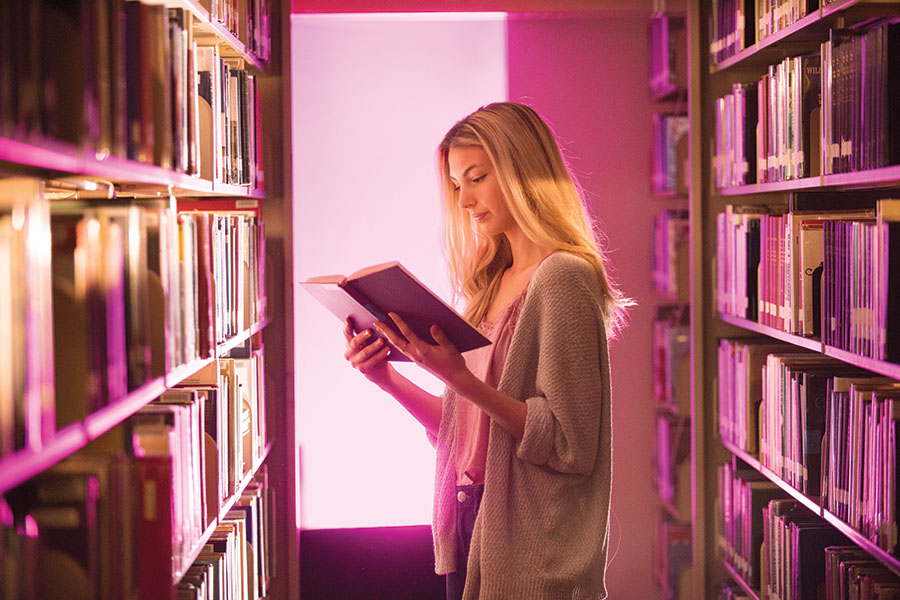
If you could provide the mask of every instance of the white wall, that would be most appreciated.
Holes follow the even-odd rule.
[[[295,195],[294,266],[300,280],[316,275],[349,272],[374,263],[398,260],[449,301],[441,247],[441,219],[435,163],[436,145],[454,122],[484,104],[507,98],[505,14],[473,14],[293,15],[291,26],[293,178]],[[349,367],[343,358],[342,324],[297,286],[295,298],[296,355],[295,378],[301,477],[300,521],[303,528],[333,528],[430,523],[434,453],[421,427],[399,406]],[[419,379],[434,394],[441,390],[433,379]]]

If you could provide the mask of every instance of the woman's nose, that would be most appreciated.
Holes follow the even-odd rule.
[[[459,207],[465,209],[470,207],[474,205],[474,199],[470,193],[462,188],[460,188],[458,198],[458,203]]]

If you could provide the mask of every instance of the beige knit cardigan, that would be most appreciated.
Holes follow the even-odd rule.
[[[473,532],[464,599],[469,600],[571,600],[607,598],[604,580],[609,534],[609,505],[611,486],[611,421],[609,364],[606,334],[600,308],[601,296],[596,274],[587,261],[569,254],[556,253],[544,260],[531,279],[498,387],[502,392],[528,404],[524,436],[519,443],[497,423],[491,422],[483,499]],[[443,396],[442,417],[438,434],[433,523],[436,572],[442,574],[456,570],[455,503],[455,393],[447,392]]]

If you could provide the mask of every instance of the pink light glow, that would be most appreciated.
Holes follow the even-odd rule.
[[[296,195],[293,240],[295,282],[316,275],[351,272],[365,266],[397,259],[445,298],[449,297],[440,245],[441,220],[434,155],[437,144],[453,122],[483,104],[507,98],[506,23],[504,14],[432,14],[422,15],[292,15],[292,94],[293,186]],[[297,423],[302,475],[300,522],[304,528],[337,528],[430,523],[434,453],[421,426],[395,402],[355,372],[343,359],[344,345],[340,323],[299,288],[295,291]],[[440,393],[440,383],[409,370],[428,391]]]

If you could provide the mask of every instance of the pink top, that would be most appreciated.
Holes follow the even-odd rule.
[[[483,484],[484,480],[489,434],[490,419],[481,409],[467,399],[459,396],[456,403],[457,439],[456,469],[458,485]],[[466,364],[472,373],[492,387],[498,386],[512,337],[526,294],[525,290],[513,301],[491,322],[484,318],[478,326],[479,331],[493,343],[469,352],[465,355]]]

